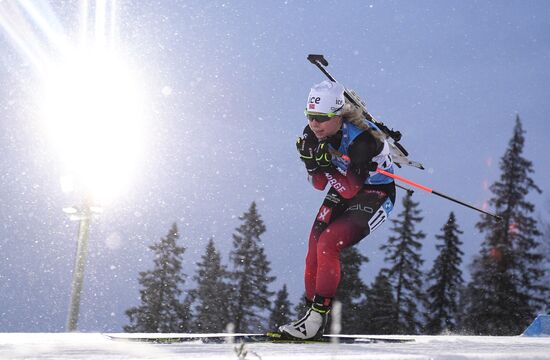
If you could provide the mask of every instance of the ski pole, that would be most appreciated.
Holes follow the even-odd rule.
[[[399,176],[378,168],[377,167],[376,172],[400,181],[401,181],[425,191],[441,197],[459,204],[482,213],[494,217],[499,223],[502,219],[502,217],[492,213],[486,211],[464,202],[434,190],[430,188]]]
[[[386,176],[393,178],[394,180],[398,180],[417,188],[441,197],[459,204],[477,211],[482,213],[494,217],[499,223],[502,219],[502,217],[489,212],[483,210],[474,206],[451,197],[445,194],[436,191],[430,188],[399,176],[381,169],[377,168],[375,171]],[[337,150],[330,148],[330,153],[341,158],[345,161],[349,162],[350,160],[349,156],[340,152]]]
[[[411,195],[414,193],[414,190],[413,190],[409,188],[407,188],[398,184],[395,184],[395,186],[404,190]]]

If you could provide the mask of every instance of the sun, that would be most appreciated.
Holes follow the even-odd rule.
[[[18,0],[0,1],[0,27],[36,73],[40,83],[35,101],[40,112],[41,133],[48,137],[60,160],[63,173],[59,176],[63,191],[72,190],[81,197],[103,203],[108,202],[128,189],[132,179],[137,176],[137,169],[145,157],[147,109],[147,81],[137,69],[143,69],[131,60],[138,58],[128,45],[118,39],[119,27],[120,5],[117,0],[85,1],[62,5],[47,1],[37,2]],[[61,22],[54,10],[60,6],[74,7],[75,22]]]
[[[143,146],[145,142],[144,123],[144,96],[140,90],[142,88],[138,73],[134,71],[122,55],[115,52],[94,48],[72,54],[61,61],[55,62],[44,71],[41,104],[43,122],[45,130],[61,159],[66,179],[72,179],[73,184],[79,191],[92,196],[96,200],[107,202],[116,195],[124,192],[135,173],[139,161],[143,156]]]

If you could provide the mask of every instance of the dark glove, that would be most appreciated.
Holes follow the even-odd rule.
[[[324,142],[320,142],[314,152],[314,154],[315,160],[319,167],[324,168],[331,166],[332,155],[329,148],[329,144],[328,143],[323,141]]]
[[[298,151],[300,155],[300,158],[304,163],[308,172],[311,173],[318,169],[318,165],[314,158],[315,143],[305,140],[304,138],[298,137],[296,141],[296,146]]]
[[[315,147],[316,147],[319,141],[318,140],[314,133],[309,126],[308,124],[304,129],[302,139],[309,143],[310,143]]]
[[[367,169],[370,171],[374,172],[376,171],[378,167],[378,163],[373,161],[371,161],[368,166]]]

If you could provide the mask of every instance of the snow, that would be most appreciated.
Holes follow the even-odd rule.
[[[520,337],[450,336],[406,336],[416,341],[405,343],[342,344],[284,344],[250,343],[244,345],[245,356],[238,357],[239,344],[204,344],[197,342],[188,343],[158,344],[114,341],[99,333],[2,333],[0,337],[0,359],[99,359],[103,360],[114,359],[260,359],[264,360],[313,359],[336,359],[340,360],[355,359],[550,359],[550,337]]]

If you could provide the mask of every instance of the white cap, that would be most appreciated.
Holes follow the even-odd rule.
[[[326,80],[315,85],[311,88],[306,106],[306,110],[309,112],[326,113],[335,113],[339,114],[345,102],[344,88],[341,84]]]

